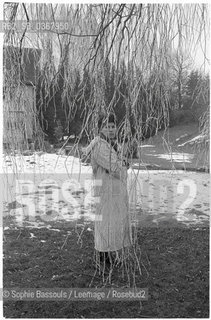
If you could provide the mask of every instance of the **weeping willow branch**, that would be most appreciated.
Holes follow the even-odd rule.
[[[22,48],[29,47],[42,50],[39,64],[39,116],[44,120],[42,113],[47,111],[53,100],[55,117],[56,119],[58,106],[55,99],[60,91],[61,103],[66,117],[67,134],[74,117],[85,118],[81,122],[87,126],[82,126],[80,133],[94,131],[96,115],[113,110],[118,113],[122,109],[123,118],[120,114],[119,122],[123,124],[130,121],[130,134],[134,139],[134,133],[139,144],[149,130],[156,132],[162,127],[168,126],[168,111],[170,106],[171,84],[170,77],[175,55],[181,56],[184,50],[190,51],[199,46],[204,45],[203,51],[205,54],[209,35],[208,6],[203,4],[179,4],[175,5],[165,4],[103,4],[99,5],[39,4],[10,4],[6,3],[4,7],[5,19],[14,22],[22,19],[28,21],[36,21],[68,22],[68,30],[55,30],[44,32],[37,30],[31,34],[27,28],[23,31],[15,29],[5,32],[5,46],[15,46],[21,48],[18,57],[19,73],[22,74]],[[5,74],[5,87],[14,88],[15,78]]]
[[[208,6],[204,4],[48,4],[28,4],[4,3],[4,19],[11,22],[14,27],[4,33],[4,117],[7,130],[7,139],[11,152],[23,153],[29,146],[29,140],[34,141],[35,149],[46,151],[45,140],[46,136],[49,143],[55,143],[55,131],[58,119],[62,124],[64,133],[68,138],[65,143],[69,142],[71,136],[75,136],[73,150],[77,157],[80,153],[80,146],[89,142],[98,133],[97,122],[102,114],[108,116],[111,111],[115,114],[118,124],[118,138],[124,148],[120,158],[126,157],[129,163],[132,163],[135,152],[141,144],[143,140],[154,135],[160,130],[164,129],[163,142],[164,148],[171,154],[171,146],[166,138],[165,133],[169,125],[169,112],[177,103],[181,106],[182,90],[189,71],[194,69],[192,62],[185,64],[185,53],[189,55],[200,48],[204,55],[200,66],[206,65],[207,42],[209,38]],[[134,228],[134,247],[123,258],[123,272],[128,284],[135,286],[144,272],[148,277],[148,271],[142,261],[141,252],[137,245],[137,229]],[[43,21],[69,25],[67,30],[55,29],[44,31],[39,29],[31,31],[27,25],[23,30],[15,23],[21,20],[26,22]],[[206,85],[208,81],[203,81],[193,89],[193,105],[203,96],[204,105],[209,106],[209,90]],[[202,136],[206,137],[200,147],[207,151],[209,144],[209,110],[199,120]],[[131,189],[140,187],[137,172],[133,172],[134,180]],[[111,282],[112,269],[108,276],[103,283]],[[138,153],[138,169],[142,161]],[[138,200],[135,192],[134,199],[135,208]],[[80,240],[83,235],[84,228],[81,233],[77,232]],[[136,209],[131,217],[136,221]],[[65,166],[68,173],[67,162],[67,156]]]

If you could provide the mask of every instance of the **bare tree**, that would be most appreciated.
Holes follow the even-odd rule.
[[[207,59],[206,50],[209,29],[207,4],[44,4],[4,3],[4,18],[13,27],[5,30],[4,39],[5,52],[11,67],[4,66],[4,88],[5,100],[10,101],[11,97],[17,106],[22,105],[24,114],[29,111],[21,93],[26,85],[26,73],[23,57],[25,47],[42,50],[39,61],[35,63],[39,70],[38,75],[39,89],[39,110],[33,110],[35,118],[43,120],[43,113],[51,104],[54,108],[56,119],[56,96],[62,82],[61,102],[68,120],[74,119],[76,111],[80,110],[81,126],[77,143],[84,134],[90,139],[96,130],[96,121],[101,113],[107,114],[116,108],[124,110],[120,128],[124,134],[131,138],[131,142],[139,143],[152,128],[155,134],[163,125],[164,129],[168,124],[168,112],[171,89],[168,79],[170,64],[176,73],[179,106],[181,107],[182,87],[182,81],[186,65],[181,52],[188,47],[190,51],[200,44],[203,48],[205,63]],[[136,259],[140,251],[135,246],[133,266],[130,255],[127,267],[127,278],[129,285],[134,284],[137,269],[139,278],[141,274],[140,259]],[[36,134],[41,131],[37,120],[33,128]],[[174,48],[178,49],[176,58],[169,54]],[[9,113],[10,103],[4,106],[5,115]],[[12,137],[16,137],[17,133],[14,127],[10,132]],[[42,133],[38,139],[39,143],[44,142]],[[80,79],[75,92],[76,78]],[[109,92],[108,80],[113,86]],[[16,146],[11,138],[12,149]],[[128,277],[129,271],[132,271],[132,278]]]
[[[190,58],[184,52],[180,52],[178,51],[174,53],[173,53],[171,59],[170,57],[169,70],[169,78],[171,86],[171,91],[173,96],[174,94],[175,98],[175,106],[172,106],[172,107],[180,109],[183,107],[183,97],[185,93],[186,85],[188,78],[188,73],[192,65],[192,62]]]
[[[137,98],[141,90],[147,90],[147,81],[153,73],[158,75],[151,84],[151,93],[157,90],[158,78],[162,74],[162,81],[166,83],[169,64],[177,76],[176,82],[178,93],[178,106],[182,106],[182,84],[187,62],[184,58],[183,49],[188,46],[193,49],[203,38],[205,47],[208,33],[208,9],[206,4],[199,4],[174,5],[166,4],[92,4],[88,5],[50,4],[17,4],[13,3],[4,5],[5,19],[14,24],[14,29],[5,31],[5,46],[14,45],[19,47],[19,64],[22,69],[21,59],[22,48],[27,47],[40,48],[42,52],[40,63],[40,69],[43,81],[42,85],[45,89],[45,94],[49,93],[50,83],[57,83],[60,70],[65,65],[63,98],[68,100],[68,90],[74,83],[74,76],[79,69],[81,80],[85,71],[91,74],[91,90],[93,98],[93,108],[87,105],[91,112],[98,112],[106,102],[104,90],[106,78],[106,63],[109,62],[116,72],[114,77],[115,89],[111,100],[107,108],[111,110],[116,102],[115,98],[119,91],[123,80],[127,82],[129,95],[124,97],[126,110],[137,110],[136,104],[140,102]],[[167,115],[166,106],[170,90],[167,85],[160,107],[160,116]],[[177,53],[169,58],[169,49],[178,46]],[[43,32],[41,21],[47,29],[47,21],[51,22],[50,30]],[[25,27],[16,25],[15,22],[21,20],[29,23]],[[125,65],[125,70],[123,78],[121,72],[121,60]],[[33,21],[39,22],[34,27],[34,32],[31,32],[30,28]],[[10,82],[14,81],[13,77],[7,78],[7,86],[10,87]],[[154,108],[149,100],[147,109]],[[58,28],[51,28],[54,21]],[[73,105],[70,103],[70,112]]]

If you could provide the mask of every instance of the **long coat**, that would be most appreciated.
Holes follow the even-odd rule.
[[[115,251],[131,245],[132,241],[128,202],[127,183],[127,168],[122,165],[122,161],[118,157],[117,153],[108,142],[100,137],[96,137],[90,144],[87,149],[87,151],[91,151],[91,161],[95,183],[94,194],[96,200],[95,223],[95,249],[102,252]]]

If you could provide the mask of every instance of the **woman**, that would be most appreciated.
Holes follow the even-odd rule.
[[[127,166],[126,162],[118,157],[119,152],[116,137],[116,124],[114,115],[110,115],[107,119],[100,119],[98,126],[101,128],[99,136],[94,139],[86,149],[86,153],[91,152],[91,161],[95,183],[95,190],[94,194],[96,198],[95,231],[95,250],[100,253],[100,261],[104,260],[106,263],[111,264],[120,256],[119,254],[124,248],[129,247],[132,243],[128,204],[127,183]]]

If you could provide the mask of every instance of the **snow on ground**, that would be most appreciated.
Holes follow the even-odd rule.
[[[178,147],[183,147],[187,145],[194,145],[196,143],[202,143],[206,141],[207,139],[208,141],[208,137],[205,135],[200,134],[202,135],[197,135],[197,136],[183,143],[178,145]]]
[[[93,221],[95,217],[93,207],[94,199],[91,192],[93,184],[92,174],[92,170],[90,166],[80,164],[80,159],[70,156],[42,153],[36,153],[31,156],[5,156],[3,166],[3,183],[4,217],[8,217],[17,225],[24,225],[30,227],[50,227],[49,223],[52,221],[80,221],[81,219],[86,222]],[[128,169],[128,189],[130,200],[131,217],[133,223],[150,226],[158,226],[164,222],[175,223],[175,221],[186,225],[195,224],[207,224],[209,220],[209,173],[204,173],[167,170],[146,170]]]
[[[183,153],[173,152],[170,154],[163,154],[159,155],[155,154],[149,154],[148,152],[148,155],[156,157],[161,159],[165,159],[174,162],[187,163],[191,163],[194,157],[195,156],[188,153]]]

